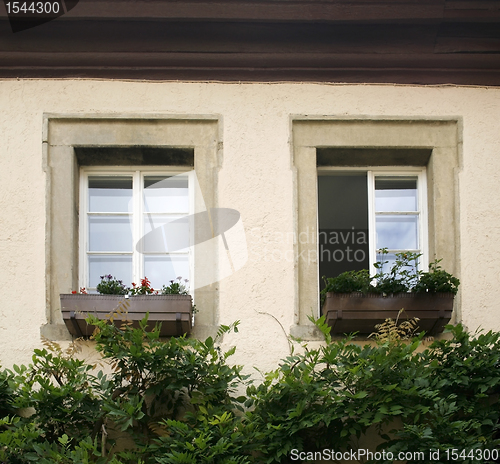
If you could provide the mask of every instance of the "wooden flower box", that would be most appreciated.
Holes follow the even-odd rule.
[[[192,299],[190,295],[146,295],[132,296],[127,298],[121,295],[79,294],[60,294],[60,300],[63,319],[70,333],[75,336],[80,337],[91,336],[95,327],[88,324],[85,319],[89,313],[100,319],[110,318],[113,313],[113,323],[120,325],[126,322],[132,322],[133,326],[138,327],[141,320],[149,313],[148,325],[152,330],[156,323],[161,323],[160,336],[179,336],[190,333],[192,328]]]
[[[356,332],[363,334],[369,334],[376,331],[375,326],[383,322],[388,318],[397,320],[400,309],[405,308],[399,317],[399,320],[419,318],[418,329],[430,335],[440,333],[449,322],[452,314],[454,297],[453,293],[405,293],[388,296],[383,296],[379,294],[373,294],[351,293],[347,294],[327,293],[326,299],[322,309],[323,314],[326,318],[326,322],[332,329],[331,334],[342,334]]]

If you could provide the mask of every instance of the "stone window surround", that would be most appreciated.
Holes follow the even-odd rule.
[[[441,118],[354,117],[314,117],[292,116],[290,120],[291,132],[291,163],[294,180],[294,211],[295,237],[301,237],[300,233],[305,232],[308,236],[317,236],[317,149],[328,147],[346,149],[388,149],[407,159],[406,167],[412,165],[411,153],[417,153],[421,149],[431,149],[431,155],[426,165],[427,177],[429,259],[442,258],[442,267],[460,278],[460,247],[459,224],[459,174],[462,164],[462,121],[459,117]],[[295,301],[294,324],[290,329],[291,335],[307,340],[321,340],[322,336],[307,317],[311,315],[317,316],[319,306],[317,244],[296,239],[294,244],[295,266]],[[461,321],[460,291],[455,300],[453,322]]]
[[[91,115],[83,114],[73,115],[45,114],[43,129],[43,168],[46,175],[46,250],[46,312],[47,324],[41,327],[41,335],[52,340],[65,340],[72,339],[64,324],[60,310],[59,293],[68,293],[78,288],[79,250],[78,224],[79,198],[79,169],[74,146],[91,147],[131,147],[138,146],[194,149],[194,167],[207,208],[217,207],[217,195],[218,173],[221,167],[222,125],[218,116],[208,115],[193,116],[179,115]],[[197,306],[204,309],[196,315],[196,321],[192,336],[202,339],[215,333],[218,322],[218,285],[214,284],[194,291]]]

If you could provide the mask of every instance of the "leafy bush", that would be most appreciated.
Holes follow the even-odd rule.
[[[89,322],[97,326],[95,335],[96,347],[106,361],[111,362],[112,372],[109,378],[101,372],[95,375],[91,372],[95,366],[75,358],[77,344],[73,344],[64,352],[57,343],[45,342],[45,349],[35,351],[32,364],[28,366],[14,366],[15,373],[3,370],[1,378],[9,378],[11,383],[20,393],[15,402],[15,407],[34,408],[34,414],[28,418],[6,418],[0,425],[0,462],[23,463],[32,461],[43,462],[133,463],[142,462],[155,463],[166,451],[161,443],[155,445],[155,441],[164,433],[165,426],[186,420],[189,414],[209,413],[215,417],[234,417],[234,411],[241,407],[233,394],[235,389],[244,382],[240,366],[227,366],[227,358],[235,351],[222,352],[217,343],[218,338],[232,330],[237,331],[237,324],[221,327],[215,340],[209,337],[205,342],[182,337],[159,340],[159,328],[146,332],[147,318],[143,320],[137,329],[125,324],[121,327],[89,317]],[[118,432],[129,438],[129,449],[117,452],[114,437]],[[156,451],[154,457],[149,449]]]
[[[0,370],[0,418],[15,412],[14,404],[16,396],[17,396],[12,386],[13,384],[13,375],[8,371],[4,370]]]
[[[499,431],[500,407],[500,332],[469,334],[460,326],[448,326],[449,338],[424,346],[421,336],[407,341],[405,327],[387,323],[379,328],[376,345],[361,346],[349,338],[333,341],[323,318],[315,322],[325,335],[325,344],[312,350],[305,345],[285,358],[277,369],[264,375],[263,383],[250,385],[238,366],[228,366],[227,361],[235,349],[223,352],[216,342],[225,333],[237,329],[237,324],[222,327],[216,338],[199,341],[182,337],[160,340],[158,330],[146,332],[146,318],[137,329],[127,325],[116,327],[106,321],[88,320],[100,329],[95,335],[97,349],[112,366],[112,374],[93,373],[93,365],[77,360],[74,346],[63,351],[56,343],[45,342],[45,349],[35,351],[32,364],[2,371],[0,386],[7,395],[7,417],[0,419],[0,463],[127,464],[266,464],[291,462],[292,450],[312,452],[327,449],[343,451],[367,447],[360,441],[367,433],[379,435],[378,450],[386,453],[441,451],[439,460],[427,456],[427,462],[448,463],[446,451],[452,449],[481,451],[500,447]],[[33,407],[35,412],[30,418],[15,416],[18,407]],[[489,463],[470,454],[459,461],[465,464]],[[118,448],[117,433],[128,439],[128,445]],[[394,460],[377,458],[366,461],[388,464]],[[237,391],[246,386],[248,395],[237,397]],[[416,459],[407,463],[416,464],[424,461]]]
[[[417,451],[427,453],[431,450],[440,450],[441,460],[431,460],[438,463],[448,462],[445,452],[450,449],[484,450],[499,447],[500,441],[495,435],[499,428],[500,361],[500,334],[491,332],[474,337],[466,333],[461,326],[447,326],[453,338],[435,342],[421,352],[421,336],[408,343],[396,338],[383,341],[376,346],[361,346],[348,339],[333,341],[329,334],[329,329],[321,318],[317,323],[326,336],[326,344],[318,349],[305,349],[304,353],[291,356],[275,371],[267,375],[263,385],[249,387],[248,392],[255,406],[249,417],[263,433],[261,437],[262,460],[266,463],[286,463],[292,449],[302,452],[312,452],[324,449],[347,450],[358,448],[357,439],[369,431],[376,432],[381,440],[378,450],[396,455],[400,452]],[[492,462],[465,458],[462,462],[466,464]],[[374,459],[367,462],[390,463],[394,460]]]
[[[256,443],[252,443],[247,429],[239,418],[227,411],[220,415],[215,415],[205,410],[195,414],[188,413],[185,421],[167,420],[162,423],[163,432],[153,447],[157,462],[161,464],[249,464],[254,462],[251,452],[256,447]]]
[[[107,415],[120,430],[129,434],[139,448],[146,454],[151,441],[158,436],[159,424],[166,419],[181,419],[186,413],[209,409],[217,413],[232,410],[236,401],[232,394],[240,382],[244,380],[239,366],[229,367],[225,361],[235,350],[223,353],[210,336],[205,342],[183,337],[173,337],[165,341],[159,339],[159,328],[150,332],[145,331],[147,318],[140,323],[140,327],[135,329],[126,324],[120,329],[104,321],[100,321],[91,317],[89,321],[98,328],[94,336],[97,343],[97,350],[111,363],[113,374],[110,383],[111,394],[106,397],[102,406]],[[237,323],[230,326],[222,326],[218,334],[218,338],[231,330],[237,330]]]
[[[402,430],[397,432],[395,441],[388,441],[388,449],[396,450],[401,448],[411,450],[417,445],[423,448],[424,444],[431,448],[443,450],[454,448],[464,450],[489,449],[499,447],[500,440],[494,438],[499,426],[500,361],[499,357],[500,343],[500,334],[492,332],[470,335],[460,325],[455,327],[448,326],[454,338],[447,340],[440,340],[435,342],[419,356],[427,371],[428,384],[421,389],[430,396],[431,392],[435,399],[429,406],[429,410],[424,422],[420,416],[413,414]],[[467,459],[462,462],[488,462]]]
[[[77,443],[71,440],[67,435],[63,435],[54,442],[40,441],[40,432],[34,422],[26,422],[17,417],[0,419],[0,463],[5,464],[22,464],[35,462],[42,464],[125,464],[117,457],[107,457],[99,451],[97,441],[88,437]],[[144,462],[138,459],[137,464]]]
[[[65,434],[77,441],[88,436],[95,423],[101,415],[101,402],[100,385],[97,378],[91,374],[93,366],[74,357],[78,349],[77,344],[73,343],[64,351],[55,343],[44,340],[46,348],[35,350],[32,358],[33,363],[28,366],[14,366],[18,394],[15,405],[20,408],[33,408],[35,412],[31,419],[41,425],[41,436],[51,442],[56,441]]]

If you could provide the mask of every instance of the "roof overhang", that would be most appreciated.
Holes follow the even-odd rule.
[[[55,20],[14,34],[0,5],[0,77],[54,78],[67,77],[168,80],[278,81],[316,81],[362,83],[500,85],[500,1],[424,0],[399,0],[387,1],[365,0],[301,0],[217,1],[81,0],[69,11]]]

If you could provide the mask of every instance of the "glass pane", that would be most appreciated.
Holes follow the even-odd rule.
[[[121,217],[113,216],[89,216],[89,251],[122,251],[127,252],[132,251],[132,225],[130,216]]]
[[[376,211],[398,212],[403,211],[417,211],[417,177],[376,177],[375,182],[375,207]]]
[[[88,280],[90,288],[95,288],[100,281],[100,276],[110,274],[120,280],[128,287],[131,285],[132,277],[132,255],[122,256],[112,256],[101,255],[97,256],[88,256],[89,270]]]
[[[394,253],[388,253],[384,255],[377,253],[376,257],[377,261],[378,262],[382,262],[383,264],[381,271],[379,269],[379,272],[388,273],[394,265],[396,258]]]
[[[189,280],[189,258],[187,254],[186,255],[164,256],[144,256],[144,262],[145,276],[147,276],[150,281],[153,288],[160,289],[163,285],[167,285],[178,277]]]
[[[319,255],[319,275],[320,289],[325,287],[323,276],[334,277],[346,271],[368,269],[369,265],[368,201],[367,172],[350,172],[318,176],[318,213],[319,231],[318,235]],[[302,234],[299,238],[303,244],[305,240],[313,241],[315,237],[310,237],[310,234]]]
[[[377,262],[383,262],[382,272],[388,273],[394,265],[396,260],[396,256],[395,253],[388,253],[384,255],[377,253]],[[401,269],[403,270],[410,271],[414,274],[419,267],[420,269],[420,263],[421,262],[417,261],[416,266],[408,266]]]
[[[132,177],[119,177],[93,176],[88,178],[89,186],[89,212],[132,212]]]
[[[169,216],[144,214],[144,229],[143,252],[156,253],[162,253],[182,250],[190,246],[190,238],[189,221],[179,216]]]
[[[377,234],[376,245],[376,249],[385,248],[396,250],[411,250],[419,248],[418,233],[418,216],[395,216],[390,215],[386,216],[376,216],[376,236]]]
[[[188,180],[187,176],[146,176],[144,179],[144,200],[145,204],[144,209],[146,212],[167,213],[189,213]]]

